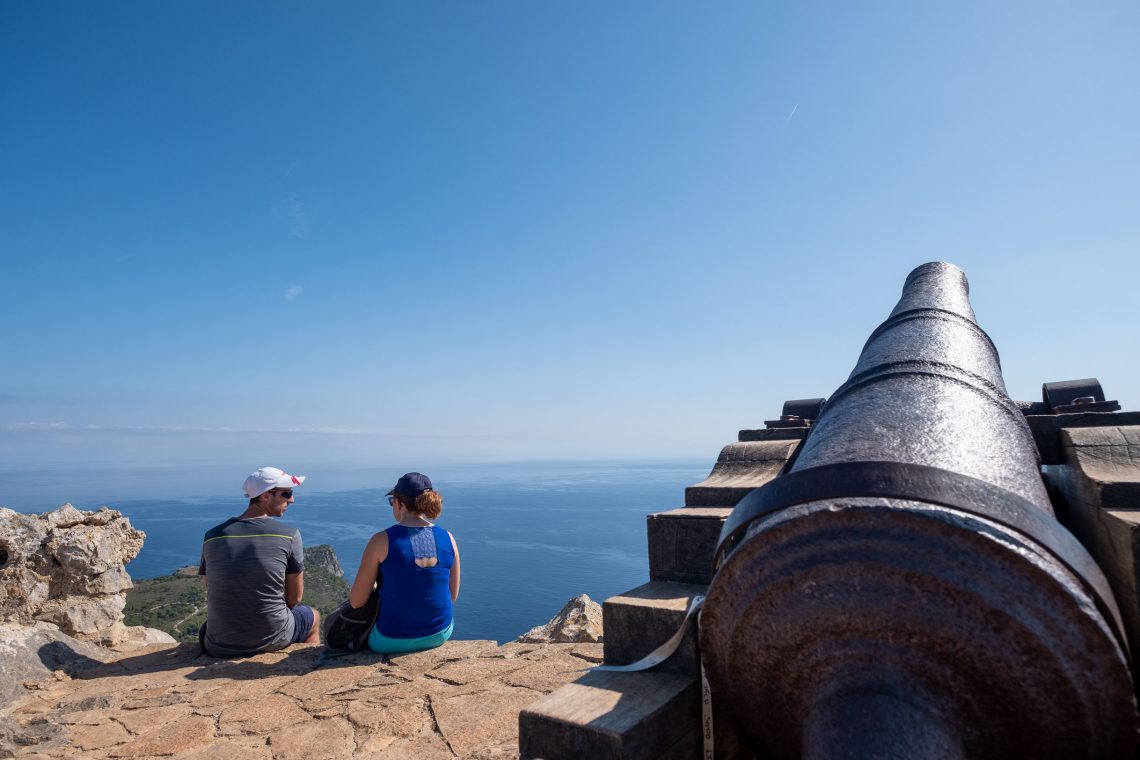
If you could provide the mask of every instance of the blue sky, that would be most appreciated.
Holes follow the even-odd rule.
[[[926,260],[949,260],[966,270],[978,319],[1000,349],[1008,388],[1014,398],[1038,399],[1041,382],[1094,376],[1127,408],[1140,409],[1135,321],[1140,265],[1140,5],[1133,3],[481,3],[25,2],[0,3],[0,234],[3,370],[0,374],[0,458],[7,473],[58,468],[234,468],[237,481],[255,466],[412,468],[434,463],[528,459],[713,458],[737,431],[777,415],[784,399],[831,394],[853,367],[866,336],[893,308],[907,271]]]

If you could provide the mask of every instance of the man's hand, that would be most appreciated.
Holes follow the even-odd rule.
[[[285,599],[287,607],[291,609],[296,605],[301,602],[304,588],[303,572],[299,573],[286,574],[285,579]]]

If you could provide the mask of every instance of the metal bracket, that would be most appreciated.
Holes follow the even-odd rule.
[[[1043,402],[1050,414],[1069,414],[1089,412],[1113,412],[1122,409],[1117,400],[1106,400],[1101,386],[1097,378],[1086,378],[1084,379],[1044,383],[1042,387]]]
[[[809,427],[818,417],[826,401],[824,398],[798,399],[788,400],[784,403],[780,420],[765,420],[765,426],[769,429],[778,428]]]

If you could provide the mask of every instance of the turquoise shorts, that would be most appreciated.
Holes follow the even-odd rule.
[[[381,635],[374,626],[370,633],[368,643],[370,649],[375,652],[383,654],[395,654],[430,649],[441,645],[451,637],[455,621],[451,621],[446,628],[436,633],[424,637],[412,638],[391,638]]]

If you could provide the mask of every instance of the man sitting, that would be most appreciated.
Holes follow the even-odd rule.
[[[244,513],[209,530],[204,536],[199,573],[207,583],[207,620],[200,635],[203,649],[213,656],[242,656],[280,649],[294,643],[319,643],[319,613],[302,603],[304,562],[301,534],[296,528],[278,520],[294,500],[293,491],[305,481],[305,476],[292,476],[275,467],[263,467],[244,480],[243,491],[249,502]]]

